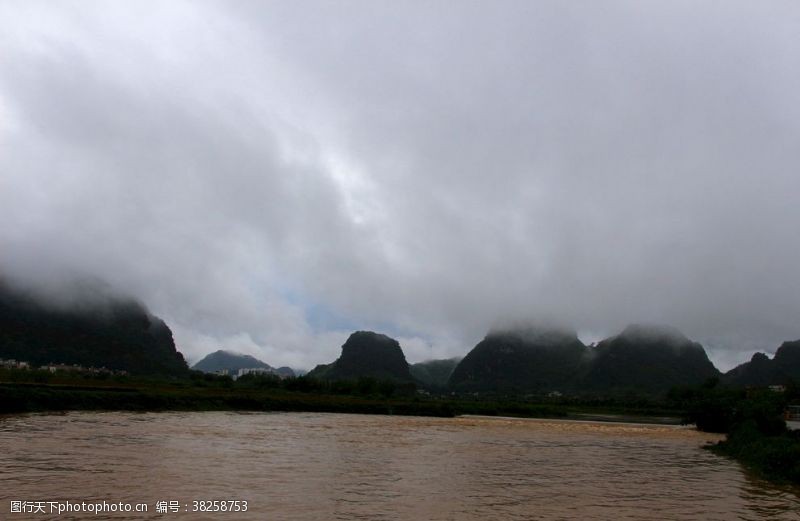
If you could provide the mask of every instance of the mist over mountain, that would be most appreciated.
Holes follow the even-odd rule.
[[[49,300],[39,290],[18,288],[0,279],[0,358],[26,361],[36,366],[52,363],[121,370],[134,374],[149,375],[184,375],[188,369],[183,356],[176,349],[170,328],[160,319],[154,316],[139,302],[110,293],[107,286],[94,280],[77,281],[74,286],[81,290],[69,294],[69,298],[58,298],[54,296]]]
[[[720,374],[710,361],[701,345],[688,339],[677,329],[668,327],[631,325],[618,335],[606,339],[591,347],[585,346],[574,333],[566,330],[538,327],[490,332],[456,367],[449,381],[450,388],[461,391],[592,393],[596,394],[617,393],[627,391],[660,395],[676,385],[695,385]]]
[[[506,331],[492,331],[467,354],[455,368],[449,380],[449,386],[453,389],[463,391],[499,391],[503,392],[520,391],[564,391],[576,387],[587,348],[577,337],[574,332],[558,328],[533,327]]]
[[[339,358],[330,364],[318,366],[308,373],[308,376],[327,380],[354,379],[368,377],[383,380],[412,381],[413,379],[403,352],[399,344],[396,340],[385,335],[369,331],[358,331],[351,334],[344,344]]]
[[[460,361],[461,357],[454,358],[435,360],[429,360],[410,365],[410,371],[414,379],[420,382],[425,386],[430,388],[441,389],[445,389],[452,373]]]
[[[618,335],[605,339],[589,350],[589,368],[581,380],[582,388],[587,391],[632,391],[662,393],[677,385],[696,385],[720,374],[708,358],[703,347],[698,343],[690,340],[678,330],[671,327],[647,325],[631,325]]]
[[[800,381],[800,340],[783,342],[772,359],[761,353],[723,375],[716,369],[703,348],[674,327],[654,325],[630,325],[621,332],[587,348],[572,329],[551,325],[510,321],[509,325],[491,330],[464,358],[436,359],[409,365],[398,341],[386,335],[368,331],[355,331],[341,346],[341,355],[332,363],[319,365],[307,375],[328,380],[368,378],[416,383],[431,390],[464,392],[609,394],[628,393],[662,394],[675,386],[695,385],[720,375],[723,383],[735,386],[761,386]],[[0,358],[11,358],[37,365],[60,363],[109,368],[144,375],[185,375],[187,367],[174,342],[170,328],[141,303],[118,292],[98,278],[84,277],[45,283],[19,284],[0,279]],[[275,368],[253,356],[220,349],[204,357],[192,368],[212,373],[225,369],[233,373],[246,368],[262,368],[283,376],[296,375],[290,367]]]

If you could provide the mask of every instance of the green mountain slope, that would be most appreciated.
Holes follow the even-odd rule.
[[[490,333],[468,353],[455,368],[449,380],[449,386],[456,391],[489,391],[506,392],[529,391],[540,392],[569,390],[574,387],[587,349],[574,332],[551,328],[526,328],[507,331],[495,331]]]
[[[339,358],[331,364],[320,365],[307,374],[310,377],[333,380],[355,379],[367,377],[385,380],[412,381],[412,376],[409,370],[409,366],[398,342],[388,336],[368,331],[359,331],[352,334],[342,347],[342,352]]]
[[[133,374],[181,375],[187,373],[187,365],[182,355],[176,350],[171,331],[161,319],[150,314],[142,304],[132,300],[105,295],[101,298],[64,304],[45,303],[0,281],[0,358],[26,361],[36,366],[52,363],[75,364],[128,371]]]
[[[662,393],[677,385],[690,385],[699,384],[712,377],[717,377],[721,374],[712,364],[701,345],[688,339],[677,329],[661,326],[649,326],[633,325],[628,327],[619,335],[603,340],[589,352],[590,358],[588,370],[581,380],[581,389],[591,391],[620,391],[629,390],[653,393]]]

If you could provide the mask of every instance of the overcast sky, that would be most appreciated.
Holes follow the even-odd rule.
[[[464,354],[497,322],[544,318],[572,324],[586,343],[616,333],[631,322],[667,323],[704,343],[720,369],[745,361],[756,348],[773,352],[781,341],[800,338],[800,2],[425,1],[123,2],[0,0],[0,270],[15,278],[49,280],[72,274],[92,274],[141,299],[173,328],[178,346],[191,362],[220,347],[256,355],[270,364],[307,368],[333,360],[350,331],[371,328],[399,338],[410,362]]]

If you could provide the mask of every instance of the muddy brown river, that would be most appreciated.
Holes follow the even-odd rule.
[[[463,417],[454,419],[301,413],[74,413],[0,417],[0,519],[72,519],[325,520],[338,519],[401,520],[632,519],[765,520],[800,519],[800,490],[766,483],[743,470],[740,465],[701,448],[716,437],[678,426],[545,420]]]

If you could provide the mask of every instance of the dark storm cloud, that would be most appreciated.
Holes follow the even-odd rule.
[[[68,272],[92,273],[141,298],[173,326],[182,349],[193,359],[220,344],[264,357],[269,363],[307,366],[331,360],[351,326],[382,327],[400,336],[410,359],[463,354],[493,323],[544,317],[572,324],[588,339],[613,333],[633,321],[669,323],[707,344],[724,367],[756,348],[774,349],[781,340],[800,337],[800,238],[797,233],[800,150],[800,10],[794,3],[482,2],[434,3],[337,2],[48,3],[0,1],[0,261],[18,278],[56,278]]]

